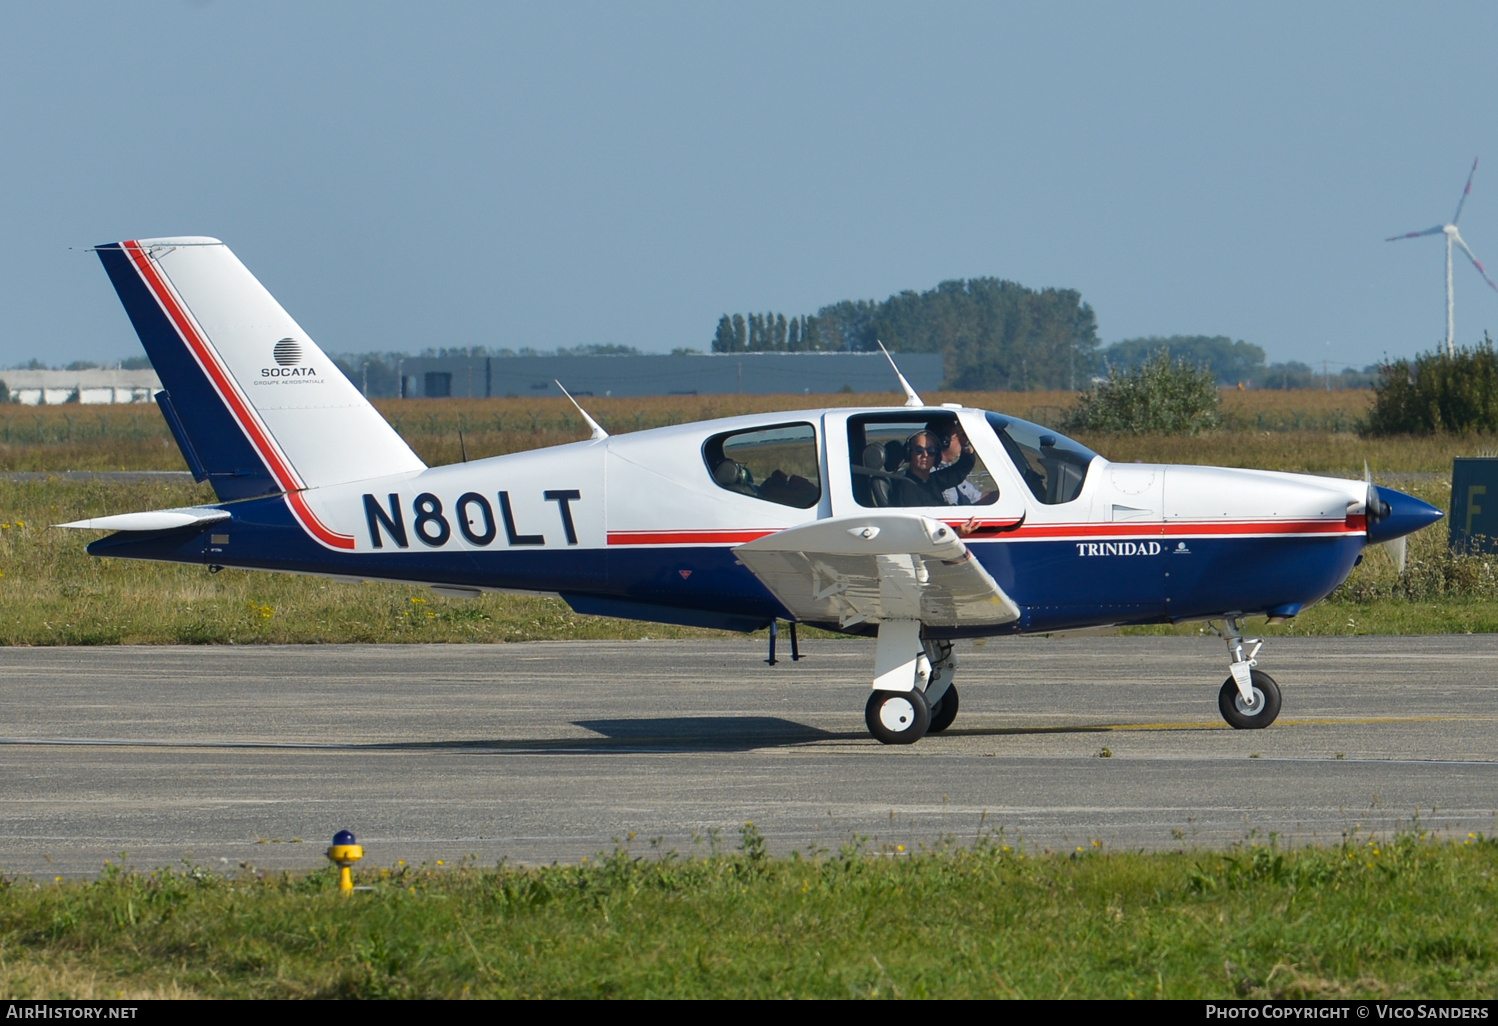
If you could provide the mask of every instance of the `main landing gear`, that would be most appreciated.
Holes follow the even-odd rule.
[[[876,673],[872,692],[866,706],[866,722],[871,734],[884,744],[912,744],[927,734],[945,731],[954,721],[958,711],[958,694],[953,684],[957,663],[951,641],[921,640],[919,621],[886,621],[880,624],[876,650]]]
[[[1230,657],[1230,675],[1222,686],[1218,698],[1219,710],[1225,721],[1235,729],[1262,729],[1272,724],[1281,710],[1281,693],[1274,679],[1267,674],[1254,668],[1257,664],[1256,657],[1263,644],[1262,639],[1244,638],[1242,618],[1234,616],[1224,619],[1220,634],[1226,641]],[[1246,656],[1243,648],[1247,645],[1253,646]]]

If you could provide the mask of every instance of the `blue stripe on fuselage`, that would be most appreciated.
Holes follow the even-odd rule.
[[[464,551],[451,548],[351,553],[334,552],[315,543],[296,523],[282,498],[233,503],[234,520],[207,528],[147,534],[124,532],[91,543],[90,554],[168,561],[513,590],[593,594],[649,604],[754,616],[788,618],[787,612],[725,546],[623,546],[601,549],[555,546]],[[1003,627],[928,629],[935,636],[1048,631],[1112,623],[1148,624],[1216,616],[1235,611],[1253,613],[1288,604],[1308,605],[1323,598],[1345,578],[1363,547],[1362,536],[1306,537],[1172,537],[1159,554],[1081,555],[1076,540],[1034,541],[995,540],[970,543],[973,553],[1022,610],[1020,621]],[[212,545],[213,535],[229,535],[227,544]]]

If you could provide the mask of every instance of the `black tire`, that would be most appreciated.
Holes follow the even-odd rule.
[[[1237,685],[1231,676],[1225,682],[1219,694],[1219,710],[1225,721],[1235,729],[1261,729],[1269,726],[1276,720],[1281,708],[1281,693],[1274,679],[1267,674],[1254,669],[1251,673],[1252,687],[1256,694],[1256,708],[1249,710],[1243,708]]]
[[[927,731],[928,734],[937,734],[949,728],[957,716],[959,705],[959,700],[955,685],[949,685],[947,689],[931,708],[930,721]]]
[[[872,691],[866,707],[866,723],[871,734],[882,743],[894,745],[915,743],[928,732],[930,721],[930,709],[921,691],[908,692]]]

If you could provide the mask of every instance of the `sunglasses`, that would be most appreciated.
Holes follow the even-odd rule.
[[[911,446],[911,455],[913,456],[919,453],[925,453],[934,459],[943,453],[943,448],[935,446]]]

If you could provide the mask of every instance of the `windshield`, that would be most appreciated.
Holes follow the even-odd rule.
[[[1072,501],[1079,495],[1084,484],[1088,468],[1096,454],[1079,443],[1046,428],[1017,418],[987,412],[986,419],[1029,488],[1039,501],[1046,504],[1058,504]]]

